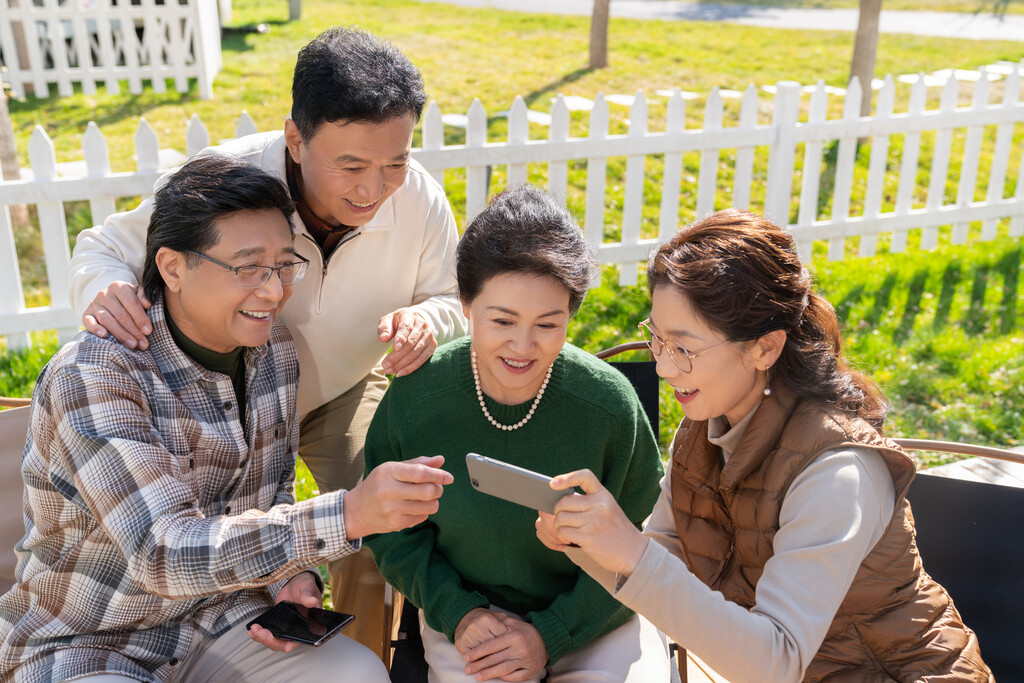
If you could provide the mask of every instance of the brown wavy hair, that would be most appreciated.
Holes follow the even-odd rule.
[[[768,375],[772,386],[782,385],[802,397],[823,402],[860,417],[881,432],[889,406],[876,382],[849,367],[843,359],[840,327],[832,305],[813,290],[810,274],[800,261],[791,235],[761,215],[729,208],[709,215],[682,229],[650,257],[647,269],[648,286],[651,293],[659,286],[670,286],[686,297],[706,323],[732,341],[753,341],[774,330],[785,330],[787,338],[781,354]]]

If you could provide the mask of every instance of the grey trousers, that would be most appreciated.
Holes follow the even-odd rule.
[[[244,621],[219,638],[204,642],[190,653],[167,683],[289,683],[298,681],[368,683],[387,683],[389,679],[387,671],[380,660],[373,653],[344,635],[338,635],[319,647],[303,645],[287,654],[270,650],[249,638]],[[137,679],[115,674],[99,674],[82,679],[91,683],[137,683]]]

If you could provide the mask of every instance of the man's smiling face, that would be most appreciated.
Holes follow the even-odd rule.
[[[411,112],[379,123],[335,121],[323,123],[310,140],[303,140],[295,123],[288,119],[285,128],[286,141],[292,160],[300,166],[302,198],[315,216],[329,225],[360,226],[371,221],[385,200],[404,184],[409,165],[413,132],[417,119]]]
[[[164,273],[168,309],[176,324],[187,337],[204,348],[221,353],[229,352],[238,347],[257,347],[267,342],[273,325],[295,286],[282,284],[276,272],[260,288],[248,289],[240,286],[233,272],[207,260],[188,267],[182,254],[168,250],[166,256],[159,256],[174,270]],[[281,212],[275,209],[238,211],[216,221],[219,238],[217,243],[206,251],[206,255],[232,266],[260,265],[274,267],[297,260],[289,223]]]

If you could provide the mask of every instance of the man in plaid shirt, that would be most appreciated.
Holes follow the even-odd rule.
[[[305,680],[387,681],[387,672],[373,653],[342,635],[318,649],[275,638],[258,626],[247,632],[246,621],[281,600],[319,607],[322,588],[315,566],[359,551],[361,536],[409,527],[435,511],[443,485],[450,482],[437,457],[377,469],[351,491],[334,491],[296,504],[293,488],[298,431],[296,404],[298,364],[290,333],[276,318],[307,265],[293,248],[292,204],[285,186],[254,166],[231,157],[213,156],[191,160],[158,190],[147,238],[143,284],[152,302],[150,348],[140,352],[84,332],[60,350],[42,372],[34,392],[31,425],[22,465],[26,535],[18,544],[17,584],[0,599],[0,681],[50,682],[87,678],[92,683],[123,681],[282,681]]]

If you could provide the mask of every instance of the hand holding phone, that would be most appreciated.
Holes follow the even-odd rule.
[[[293,602],[281,601],[246,624],[247,631],[255,624],[267,630],[279,639],[296,641],[318,647],[341,631],[346,626],[354,620],[354,615],[312,607],[307,607]]]

